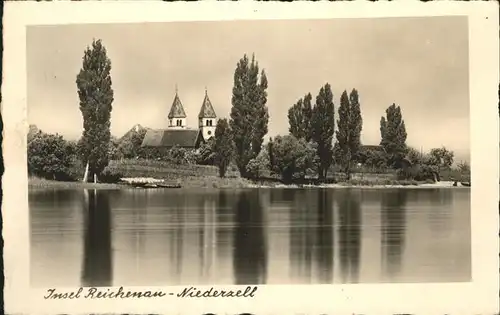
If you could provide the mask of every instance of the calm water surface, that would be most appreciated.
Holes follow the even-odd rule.
[[[471,281],[470,189],[261,189],[233,191],[221,190],[132,190],[30,190],[29,195],[31,235],[31,279],[33,287],[78,286],[216,284],[308,284],[404,282],[438,282]]]

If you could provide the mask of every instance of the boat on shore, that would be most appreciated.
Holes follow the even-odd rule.
[[[136,188],[152,189],[153,188],[182,188],[182,186],[178,183],[169,183],[163,180],[156,179],[152,178],[122,178],[121,181],[123,184],[135,187]]]

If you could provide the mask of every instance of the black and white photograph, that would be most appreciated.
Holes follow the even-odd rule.
[[[27,212],[29,287],[39,290],[70,288],[248,286],[428,284],[437,283],[464,284],[473,282],[473,221],[471,199],[477,180],[471,166],[473,154],[469,17],[456,15],[337,18],[255,19],[46,24],[25,26],[25,160]]]

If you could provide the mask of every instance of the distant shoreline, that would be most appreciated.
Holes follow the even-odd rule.
[[[269,184],[263,183],[259,184],[254,182],[237,178],[222,178],[223,183],[219,182],[211,186],[205,185],[201,182],[194,182],[191,180],[180,182],[183,189],[197,188],[214,189],[247,189],[272,188],[291,189],[306,188],[315,189],[320,188],[343,189],[353,188],[374,189],[432,189],[441,188],[446,189],[453,188],[458,189],[469,188],[461,185],[453,186],[453,182],[438,182],[433,184],[427,183],[408,185],[400,185],[396,184],[392,185],[359,185],[343,183],[314,185],[302,185],[292,184],[288,185],[280,184]],[[133,186],[125,184],[91,183],[61,181],[49,180],[34,178],[28,178],[28,188],[32,190],[57,189],[87,189],[108,190],[131,189],[145,189],[143,188],[134,188]],[[172,189],[170,188],[147,188],[150,189]]]

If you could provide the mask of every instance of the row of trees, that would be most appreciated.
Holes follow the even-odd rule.
[[[337,164],[349,179],[355,163],[371,164],[380,167],[400,168],[417,163],[416,154],[406,146],[407,133],[401,109],[394,104],[388,107],[385,114],[380,120],[381,150],[362,151],[361,134],[363,122],[358,91],[354,88],[349,94],[346,90],[341,94],[337,120],[335,120],[335,107],[332,89],[328,83],[321,87],[314,101],[310,92],[297,101],[288,111],[289,135],[278,136],[270,140],[267,146],[263,146],[264,138],[268,131],[269,116],[267,104],[268,79],[265,71],[260,69],[255,57],[244,55],[238,62],[234,72],[230,119],[220,119],[217,124],[214,139],[202,146],[193,159],[187,158],[185,150],[173,149],[169,157],[177,161],[189,160],[202,164],[216,164],[219,168],[220,176],[224,176],[230,164],[234,162],[242,177],[249,178],[259,177],[265,170],[278,174],[287,181],[297,177],[304,177],[309,173],[315,173],[320,180],[325,180],[332,165]],[[53,161],[62,160],[62,167],[69,164],[62,155],[76,157],[88,170],[89,179],[99,176],[108,164],[110,159],[148,157],[140,146],[147,130],[143,128],[120,139],[112,139],[110,132],[110,120],[114,96],[111,77],[111,62],[101,41],[97,40],[85,50],[81,69],[76,78],[79,100],[79,106],[83,119],[83,132],[79,142],[66,145],[60,136],[40,133],[32,144],[30,154],[39,156],[56,147]],[[442,148],[433,150],[428,157],[419,159],[418,163],[451,165],[454,154]],[[28,163],[41,174],[58,174],[48,162],[47,171],[35,158]]]

